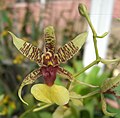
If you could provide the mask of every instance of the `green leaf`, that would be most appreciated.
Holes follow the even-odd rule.
[[[52,118],[52,117],[51,113],[47,112],[41,112],[40,114],[40,118]]]
[[[100,68],[98,66],[94,66],[92,69],[87,75],[85,79],[85,82],[95,85],[98,85],[96,84],[97,82],[95,81],[98,81],[98,75],[100,71]]]
[[[78,73],[79,72],[81,68],[82,69],[83,68],[83,64],[82,61],[76,60],[75,62],[74,60],[75,69]]]
[[[88,110],[84,109],[85,110],[81,110],[80,113],[80,118],[90,118],[90,112]]]

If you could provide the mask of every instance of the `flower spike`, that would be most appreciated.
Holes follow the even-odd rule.
[[[27,76],[26,77],[23,81],[18,91],[18,95],[20,99],[24,104],[28,105],[28,103],[23,100],[21,96],[22,88],[27,85],[30,84],[32,84],[37,78],[41,76],[40,69],[39,67],[38,69],[37,69],[32,72]]]
[[[58,62],[61,63],[65,62],[73,57],[80,49],[85,42],[87,37],[87,32],[83,33],[74,38],[74,39],[63,46],[64,47],[59,48],[56,54],[56,55],[58,58]]]
[[[23,55],[32,60],[37,62],[39,65],[41,62],[41,57],[42,51],[38,48],[27,42],[19,38],[18,38],[12,33],[8,31],[11,35],[13,39],[13,42],[16,47]]]

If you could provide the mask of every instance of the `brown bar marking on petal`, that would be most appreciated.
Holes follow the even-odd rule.
[[[45,37],[45,43],[46,53],[48,51],[55,52],[55,37],[53,36],[48,35],[50,34],[46,34]]]
[[[113,77],[114,78],[110,78],[105,81],[104,82],[102,86],[101,87],[102,92],[107,92],[105,91],[111,90],[112,92],[112,88],[113,89],[119,85],[120,83],[120,79],[118,77],[118,79]],[[116,81],[114,80],[116,79]]]
[[[29,43],[26,49],[25,54],[27,56],[28,56],[31,48],[32,48],[32,45],[30,44]]]
[[[64,52],[62,48],[61,47],[58,51],[58,61],[60,62],[64,62],[65,61],[65,57],[63,56],[65,56]]]
[[[27,45],[26,41],[23,45],[24,46],[20,48],[20,50],[23,54],[25,51],[25,49]]]
[[[40,69],[37,69],[35,70],[28,75],[27,75],[23,81],[23,84],[26,84],[24,85],[28,84],[32,84],[41,74],[41,73]]]
[[[22,45],[24,46],[20,48],[20,50],[22,53],[24,55],[29,58],[38,62],[40,62],[41,58],[41,54],[42,54],[41,50],[38,48],[33,46],[33,45],[26,42]]]
[[[73,43],[74,42],[69,42],[68,45],[71,50],[73,54],[74,55],[79,48],[80,47],[76,47]]]
[[[24,54],[26,55],[24,56],[28,56],[30,50],[32,46],[33,45],[26,42],[22,45],[24,46],[20,48],[20,51]]]
[[[70,58],[70,56],[71,54],[72,56],[71,51],[68,46],[69,45],[65,44],[64,49],[66,54],[66,58]]]
[[[64,62],[71,58],[79,49],[79,47],[77,47],[72,43],[74,42],[69,42],[69,43],[64,45],[63,47],[59,48],[57,53],[59,58],[58,59],[59,62]]]
[[[62,67],[58,67],[58,72],[57,70],[58,74],[65,76],[67,79],[72,80],[74,79],[73,75],[69,72],[63,68]]]
[[[26,49],[28,46],[28,44],[26,42],[22,45],[24,46],[20,48],[20,50],[24,55],[26,50]]]
[[[27,56],[30,58],[34,60],[39,61],[41,57],[41,51],[38,49],[40,48],[32,47],[30,51],[32,52]]]

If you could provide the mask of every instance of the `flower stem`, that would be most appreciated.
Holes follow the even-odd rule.
[[[34,106],[27,110],[22,114],[21,114],[19,118],[24,118],[27,114],[33,112],[31,111],[35,112],[39,110],[45,109],[46,108],[54,104],[47,104],[43,105],[38,108],[35,108],[39,105],[38,104]]]
[[[92,31],[93,35],[93,39],[94,45],[96,56],[96,61],[99,57],[98,48],[97,46],[97,42],[96,37],[97,39],[97,34],[93,26],[89,16],[88,13],[86,6],[83,4],[79,4],[78,8],[79,12],[82,16],[84,16],[88,23]]]
[[[73,76],[76,77],[88,69],[94,65],[99,63],[100,61],[101,63],[101,57],[99,56],[97,44],[97,39],[95,38],[103,38],[104,37],[109,33],[105,32],[102,36],[98,36],[94,28],[94,26],[93,26],[89,16],[88,13],[86,6],[83,4],[79,4],[79,7],[78,8],[81,15],[85,17],[92,31],[93,35],[93,40],[96,57],[96,60],[91,63],[87,66],[85,67],[81,70],[80,69],[80,73],[79,71],[76,75]]]
[[[75,78],[82,73],[94,65],[98,63],[98,61],[96,60],[94,61],[87,66],[82,69],[75,75],[74,76]]]
[[[98,88],[100,86],[94,86],[94,85],[83,82],[76,79],[75,80],[76,82],[82,85],[83,85],[93,88]]]
[[[100,89],[98,89],[94,91],[83,96],[77,97],[70,97],[72,98],[81,99],[93,96],[94,95],[99,93],[100,91]]]
[[[84,16],[86,19],[92,31],[93,35],[93,39],[95,51],[96,55],[96,59],[100,58],[99,57],[98,49],[97,44],[97,39],[96,41],[97,34],[93,26],[89,16],[87,12],[86,12]]]
[[[38,108],[33,109],[33,112],[36,112],[46,108],[54,104],[47,104]]]

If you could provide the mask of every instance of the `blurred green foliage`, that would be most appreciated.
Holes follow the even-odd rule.
[[[26,74],[37,66],[37,65],[31,62],[30,62],[26,59],[20,54],[18,54],[18,52],[14,47],[12,41],[9,36],[7,31],[12,31],[13,29],[17,33],[17,27],[15,30],[15,23],[13,17],[11,17],[14,11],[14,9],[10,8],[6,8],[8,9],[4,9],[0,10],[0,117],[7,118],[12,118],[13,116],[17,116],[17,118],[20,114],[28,109],[28,107],[26,107],[22,104],[17,95],[18,86],[19,86],[22,80],[25,76]],[[22,34],[25,38],[25,40],[28,40],[36,45],[39,38],[40,34],[41,31],[37,25],[33,20],[27,20],[26,22],[26,18],[28,18],[31,16],[28,17],[29,11],[28,9],[27,12],[26,11],[23,27],[21,30],[21,34],[19,33],[20,36]],[[28,92],[28,88],[25,88],[26,92],[22,94],[25,98],[26,99],[30,99],[31,105],[35,104],[34,103],[34,99],[32,97],[24,96],[24,94]],[[30,22],[31,26],[32,26],[30,30],[33,32],[29,35],[26,31],[26,23],[27,23]],[[30,109],[30,106],[29,107]],[[41,116],[42,118],[42,115]]]

